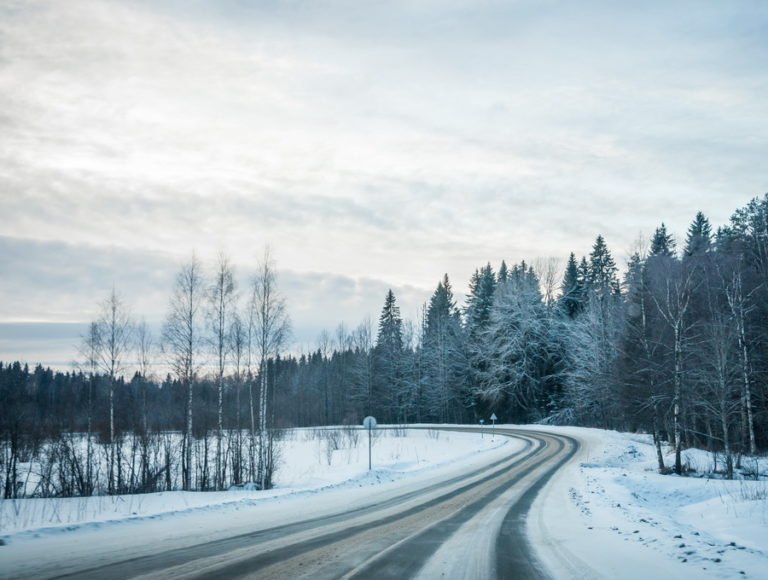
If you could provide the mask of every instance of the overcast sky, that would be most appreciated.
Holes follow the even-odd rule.
[[[766,2],[620,2],[520,0],[271,1],[0,1],[0,324],[0,360],[19,357],[56,362],[76,356],[71,343],[114,283],[135,312],[157,325],[163,318],[175,270],[194,250],[206,261],[225,250],[245,279],[268,242],[273,249],[294,323],[297,347],[311,346],[320,330],[378,315],[387,287],[394,287],[405,316],[413,317],[445,271],[462,293],[473,270],[484,263],[588,253],[596,234],[603,234],[621,264],[639,234],[649,235],[662,220],[680,237],[698,209],[722,225],[736,208],[768,190],[768,10]],[[51,330],[50,323],[74,323]]]

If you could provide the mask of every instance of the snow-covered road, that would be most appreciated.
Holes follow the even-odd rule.
[[[328,578],[377,577],[395,578],[444,576],[454,578],[539,577],[543,574],[532,559],[525,536],[524,515],[542,482],[578,449],[574,440],[567,436],[508,431],[504,434],[517,441],[451,467],[377,487],[374,493],[362,487],[343,487],[316,494],[298,494],[277,502],[219,510],[216,519],[193,513],[155,520],[127,521],[123,526],[87,527],[70,534],[53,534],[17,542],[4,548],[0,569],[4,577],[151,578],[198,577]]]

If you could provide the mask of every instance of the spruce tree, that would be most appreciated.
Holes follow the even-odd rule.
[[[401,360],[403,352],[403,336],[402,321],[393,291],[390,289],[387,293],[379,320],[377,339],[374,353],[375,367],[375,372],[373,404],[377,411],[387,421],[399,421],[397,404],[401,385]]]
[[[676,245],[671,234],[668,234],[665,224],[663,222],[655,231],[651,241],[650,256],[657,256],[674,257],[676,248]]]
[[[536,421],[547,414],[547,404],[550,399],[550,380],[557,372],[556,368],[558,357],[553,346],[551,329],[536,274],[524,261],[511,267],[506,288],[496,292],[489,328],[484,335],[486,364],[475,387],[475,392],[480,400],[492,405],[514,421]]]
[[[386,349],[392,352],[402,350],[402,320],[400,316],[400,310],[396,303],[396,298],[391,288],[387,293],[380,317],[379,322],[377,338],[377,347]]]
[[[426,382],[425,397],[430,418],[442,422],[455,420],[460,412],[460,392],[465,372],[461,333],[460,316],[453,295],[447,273],[435,290],[427,308],[423,340],[423,369]]]
[[[575,254],[571,253],[567,263],[561,287],[561,296],[559,300],[560,306],[563,312],[571,318],[575,317],[582,305],[582,299],[583,289]]]
[[[591,290],[601,297],[607,296],[612,294],[617,295],[621,292],[617,275],[618,269],[602,235],[598,235],[589,257],[588,280],[588,285]]]
[[[503,284],[507,282],[508,278],[508,269],[506,264],[504,260],[502,260],[497,276],[497,280],[499,284]]]
[[[578,268],[578,282],[583,291],[584,295],[589,288],[590,282],[590,272],[589,265],[585,256],[582,256]],[[582,298],[586,298],[583,295]]]
[[[689,257],[696,255],[700,255],[710,251],[712,244],[712,229],[709,221],[702,212],[698,212],[694,220],[689,227],[686,240],[685,255]]]
[[[467,328],[471,336],[476,336],[487,327],[489,321],[494,295],[496,288],[496,278],[489,262],[487,265],[475,271],[470,282],[470,290],[465,309]]]
[[[488,349],[486,332],[490,324],[491,316],[496,290],[496,279],[491,266],[487,265],[475,271],[470,282],[470,287],[465,308],[465,325],[466,347],[469,369],[469,390],[473,391],[479,384],[488,367]]]

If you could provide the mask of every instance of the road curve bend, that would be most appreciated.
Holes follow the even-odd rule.
[[[532,579],[547,578],[546,570],[536,561],[526,536],[525,519],[535,496],[555,471],[576,454],[579,443],[571,437],[539,431],[498,428],[495,434],[520,439],[524,443],[518,450],[477,470],[379,501],[374,496],[369,504],[311,519],[300,520],[202,543],[157,551],[123,559],[118,555],[112,560],[82,569],[67,566],[65,574],[47,573],[39,577],[72,578],[102,580],[130,578],[155,579],[188,578],[269,578],[354,579],[371,578]],[[471,431],[475,429],[456,427],[451,430]]]

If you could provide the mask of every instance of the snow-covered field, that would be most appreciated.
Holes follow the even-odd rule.
[[[582,428],[551,428],[557,432],[573,436],[585,443],[573,462],[557,473],[536,500],[528,520],[529,532],[539,556],[564,578],[592,577],[619,578],[768,578],[768,480],[728,481],[704,477],[703,473],[711,470],[711,455],[691,449],[684,453],[684,462],[697,469],[699,478],[657,474],[655,452],[650,437]],[[768,461],[762,460],[756,467],[768,473]],[[667,455],[666,464],[673,464],[673,455]]]
[[[224,492],[168,492],[148,494],[79,498],[0,500],[0,538],[12,543],[16,539],[38,537],[42,534],[76,530],[86,526],[115,524],[125,520],[166,518],[175,515],[251,506],[290,495],[316,494],[322,491],[387,484],[394,485],[403,478],[410,481],[429,476],[436,470],[461,469],[468,459],[484,461],[484,453],[494,450],[509,453],[517,444],[505,438],[444,431],[433,429],[381,429],[373,431],[372,446],[373,469],[368,471],[368,432],[340,429],[297,429],[288,431],[280,446],[280,458],[276,475],[275,488],[265,491],[234,489]]]

